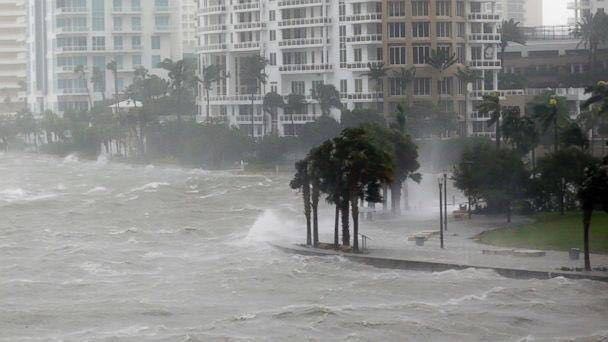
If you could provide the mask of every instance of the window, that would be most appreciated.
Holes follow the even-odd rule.
[[[430,54],[430,46],[428,45],[414,45],[413,47],[412,45],[413,53],[413,60],[414,64],[426,64],[429,56]]]
[[[398,96],[405,95],[406,93],[405,85],[403,81],[397,78],[390,78],[389,81],[389,92],[391,96]]]
[[[151,39],[151,48],[157,50],[161,48],[160,36],[152,36]]]
[[[131,45],[133,49],[140,49],[141,47],[141,37],[139,36],[132,36],[131,39]]]
[[[353,3],[353,14],[361,14],[361,3]]]
[[[158,68],[161,61],[161,56],[159,55],[152,55],[151,58],[151,68]]]
[[[464,12],[465,14],[464,7],[465,9],[464,1],[457,1],[456,4],[456,15],[462,17],[464,17]]]
[[[131,20],[131,26],[132,30],[139,31],[141,30],[141,17],[132,17]]]
[[[348,83],[346,79],[341,79],[340,82],[340,93],[346,94],[348,91]]]
[[[270,41],[275,41],[276,39],[276,31],[274,30],[270,30]]]
[[[353,35],[357,36],[362,34],[362,28],[360,24],[354,24],[353,27]]]
[[[451,95],[453,90],[453,78],[451,77],[445,77],[441,80],[438,80],[438,94],[443,95]]]
[[[412,36],[416,38],[429,37],[430,33],[430,23],[428,22],[416,22],[412,23]]]
[[[99,51],[100,50],[105,50],[105,37],[92,37],[92,49],[95,50]]]
[[[439,16],[451,16],[451,1],[437,1],[436,4],[436,15]]]
[[[428,1],[412,1],[412,16],[428,16],[429,14],[429,5]]]
[[[270,53],[270,55],[269,64],[273,66],[276,66],[276,53]]]
[[[405,22],[398,22],[396,23],[390,23],[388,24],[389,36],[391,38],[395,38],[399,37],[401,38],[406,36],[406,29]]]
[[[354,61],[357,62],[361,62],[362,60],[362,50],[359,48],[353,50],[354,54]]]
[[[131,9],[134,11],[140,11],[141,9],[141,5],[140,0],[131,0]]]
[[[452,33],[452,23],[450,22],[438,22],[436,23],[437,37],[451,37]]]
[[[405,1],[389,1],[388,6],[388,13],[389,17],[403,17],[406,15],[405,8],[406,6]]]
[[[123,11],[122,10],[122,0],[113,0],[113,10],[119,12]]]
[[[122,55],[117,55],[116,57],[115,55],[114,61],[116,62],[117,70],[121,70],[124,69],[124,62],[123,64],[124,59]]]
[[[361,79],[355,79],[355,93],[362,93],[363,91],[363,80]]]
[[[394,65],[399,64],[407,64],[406,51],[406,47],[404,46],[390,46],[389,49],[389,63]]]
[[[458,37],[462,37],[461,38],[465,37],[466,30],[465,27],[465,23],[459,23],[457,24],[458,30]]]
[[[142,62],[142,60],[141,55],[133,55],[132,58],[132,64],[133,68],[137,68],[137,67],[141,66]]]
[[[114,43],[113,41],[114,49],[117,50],[122,50],[123,48],[123,37],[121,36],[114,36]]]
[[[291,93],[301,95],[305,95],[305,82],[303,81],[292,81],[291,84]]]
[[[164,8],[168,7],[168,0],[155,0],[155,7],[158,8]]]
[[[269,13],[269,21],[275,21],[276,19],[276,15],[274,10],[270,10]]]
[[[92,0],[92,31],[105,31],[105,0]]]
[[[431,79],[429,78],[415,78],[413,84],[413,89],[414,95],[425,96],[430,96],[431,94]]]
[[[164,15],[162,16],[156,16],[155,19],[155,25],[156,29],[165,30],[169,28],[169,16]]]

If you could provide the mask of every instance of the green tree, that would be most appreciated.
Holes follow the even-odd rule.
[[[118,78],[117,76],[118,68],[117,64],[115,60],[111,60],[106,66],[107,69],[111,71],[112,75],[113,75],[114,81],[114,82],[115,105],[117,116],[120,111],[120,101],[118,85]]]
[[[340,125],[336,120],[329,116],[320,116],[313,122],[309,122],[302,126],[299,138],[301,145],[307,148],[318,146],[326,140],[331,139],[339,135],[341,129]]]
[[[402,67],[399,69],[394,71],[392,75],[393,78],[396,79],[398,85],[401,90],[406,93],[407,107],[411,106],[411,104],[409,86],[414,80],[416,75],[416,68],[412,66],[411,68]]]
[[[264,111],[270,115],[271,119],[271,134],[278,134],[278,109],[285,107],[285,102],[282,96],[277,93],[273,91],[266,94],[263,99],[263,105]]]
[[[201,72],[201,78],[197,78],[197,81],[201,83],[204,91],[205,91],[206,107],[206,121],[210,121],[210,93],[213,89],[214,84],[229,77],[229,75],[225,74],[222,77],[219,67],[216,65],[212,64],[207,66],[204,66]]]
[[[500,28],[501,38],[500,48],[501,50],[501,66],[504,70],[504,58],[506,49],[510,43],[516,43],[522,45],[526,45],[526,38],[519,26],[520,22],[516,22],[513,18],[509,20],[503,20]]]
[[[288,113],[291,119],[291,136],[297,136],[296,127],[295,125],[294,114],[303,114],[306,106],[306,99],[304,95],[292,93],[288,95],[287,100],[284,107],[285,112]]]
[[[574,146],[579,148],[582,150],[587,150],[589,147],[589,140],[586,136],[584,131],[581,128],[576,122],[571,122],[563,128],[559,136],[561,144],[563,148]]]
[[[342,109],[342,104],[340,100],[340,94],[334,86],[330,84],[320,84],[315,87],[317,88],[312,89],[312,97],[318,102],[321,109],[322,115],[329,116],[332,108]]]
[[[376,110],[382,112],[380,103],[381,101],[380,93],[383,91],[383,84],[388,74],[388,69],[383,63],[373,64],[368,62],[367,66],[369,70],[362,75],[365,76],[370,80],[374,80],[374,88],[376,100]],[[384,96],[381,97],[384,98]]]
[[[342,109],[341,114],[341,126],[344,128],[351,128],[358,127],[364,124],[377,124],[381,126],[386,126],[386,122],[385,117],[372,110],[365,108],[358,108],[351,111],[347,109]]]
[[[105,72],[101,70],[101,69],[97,67],[93,67],[93,71],[90,80],[94,87],[94,89],[98,89],[100,93],[102,98],[102,102],[105,104],[106,100],[105,95]]]
[[[437,71],[437,80],[438,84],[437,89],[440,90],[440,85],[443,79],[443,73],[458,62],[458,59],[455,53],[449,54],[445,50],[441,49],[442,50],[432,50],[428,59],[427,64]],[[437,97],[438,104],[440,99],[439,93]]]
[[[171,94],[174,98],[175,104],[174,111],[177,116],[178,122],[181,122],[181,115],[195,115],[194,104],[194,98],[195,88],[198,81],[195,74],[196,65],[193,60],[187,59],[179,60],[175,62],[170,59],[164,59],[159,66],[163,69],[167,70],[170,83],[170,88]]]
[[[93,103],[91,95],[89,88],[89,81],[87,77],[85,67],[80,64],[76,66],[75,65],[74,72],[77,76],[78,74],[79,79],[83,82],[85,89],[87,93],[89,104],[89,109],[93,107]]]
[[[464,93],[465,97],[465,103],[464,126],[464,136],[468,138],[468,133],[469,99],[469,85],[482,79],[482,78],[478,70],[471,69],[469,66],[462,68],[458,67],[456,74],[455,74],[457,78],[465,87]]]
[[[503,119],[501,129],[505,140],[522,156],[532,151],[533,152],[539,142],[539,133],[538,133],[535,121],[530,117],[521,115],[519,107],[510,107],[503,110]]]
[[[532,112],[537,122],[539,122],[545,134],[550,128],[553,128],[553,136],[552,140],[553,144],[553,152],[557,151],[559,147],[559,135],[560,127],[569,122],[568,111],[565,98],[558,97],[549,93],[546,93],[534,99],[534,101],[530,104],[532,108]]]
[[[583,213],[584,247],[585,269],[591,271],[589,243],[589,239],[592,215],[594,210],[600,208],[608,213],[608,157],[605,157],[601,166],[591,166],[586,170],[583,183],[578,193],[579,199]]]
[[[595,69],[598,50],[601,44],[606,42],[608,38],[606,34],[608,30],[608,16],[603,12],[598,11],[595,15],[592,14],[588,14],[582,17],[580,21],[576,23],[573,33],[580,41],[577,47],[582,45],[586,49],[588,49],[589,55],[589,67],[592,74]]]
[[[478,112],[487,115],[491,118],[487,122],[488,126],[495,125],[495,133],[496,149],[499,150],[501,142],[501,115],[502,111],[499,94],[495,92],[489,94],[483,95],[482,102],[478,106]]]
[[[255,138],[254,102],[256,94],[260,91],[261,85],[266,83],[268,76],[265,71],[268,61],[263,56],[257,55],[252,55],[244,58],[241,64],[241,78],[245,83],[251,96],[251,134],[252,138]]]
[[[608,115],[608,82],[604,81],[600,81],[594,86],[586,87],[585,94],[591,94],[591,97],[584,102],[582,107],[585,109],[589,109],[590,107],[597,106],[599,115]]]
[[[308,246],[312,245],[311,222],[311,203],[310,180],[308,173],[309,160],[305,159],[296,162],[295,166],[296,172],[293,179],[291,180],[290,185],[292,189],[300,189],[302,192],[304,208],[304,211],[306,219],[306,243]]]

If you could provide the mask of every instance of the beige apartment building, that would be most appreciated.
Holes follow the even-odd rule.
[[[26,67],[27,62],[26,53],[26,7],[25,0],[0,0],[0,115],[14,114],[19,110],[23,108],[23,103],[25,95]]]

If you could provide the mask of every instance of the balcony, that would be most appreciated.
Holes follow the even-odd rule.
[[[343,100],[366,101],[365,102],[377,101],[375,100],[379,99],[383,99],[383,93],[379,92],[370,92],[366,93],[360,92],[362,93],[344,93],[340,94],[340,98]]]
[[[331,71],[333,69],[333,65],[329,64],[291,64],[289,65],[285,65],[279,66],[279,71],[284,72],[312,73],[319,73]]]
[[[87,15],[89,12],[87,8],[85,7],[61,7],[56,9],[56,14],[57,16],[64,15]]]
[[[238,12],[249,11],[258,10],[260,6],[259,0],[258,2],[253,2],[238,4],[233,5],[233,11]]]
[[[219,24],[217,25],[212,25],[199,27],[198,30],[199,33],[208,33],[226,31],[227,29],[227,25]]]
[[[66,26],[64,27],[60,27],[56,28],[56,31],[55,31],[57,35],[63,35],[68,34],[66,35],[79,34],[86,34],[91,31],[89,27],[72,27]]]
[[[213,96],[210,96],[209,99],[210,102],[220,102],[228,104],[234,104],[238,102],[242,104],[246,104],[251,102],[251,95],[217,95]],[[254,102],[260,103],[263,99],[264,95],[254,94]],[[205,98],[203,98],[203,102],[206,102],[208,100]]]
[[[199,14],[205,15],[218,14],[226,12],[227,9],[225,5],[218,5],[214,6],[208,7],[203,7],[199,9]]]
[[[468,38],[470,42],[481,43],[500,43],[501,39],[501,38],[500,34],[469,34]]]
[[[140,14],[142,11],[141,7],[137,8],[138,7],[132,7],[124,8],[120,7],[116,7],[112,9],[112,14],[116,15],[125,14],[123,15],[134,14]]]
[[[500,98],[504,99],[509,96],[518,96],[525,95],[525,91],[521,89],[517,89],[515,90],[484,90],[486,91],[479,90],[475,90],[470,93],[472,99],[475,100],[480,100],[482,99],[484,95],[489,95],[493,93],[498,93]]]
[[[494,69],[500,69],[501,67],[501,61],[499,60],[469,60],[471,61],[467,61],[468,66],[475,68]]]
[[[362,44],[375,43],[382,42],[382,34],[364,34],[366,35],[362,35],[348,36],[346,38],[346,42],[349,43],[358,44]]]
[[[368,13],[366,14],[360,14],[345,16],[341,16],[340,19],[341,22],[364,23],[365,22],[381,22],[382,18],[382,13]]]
[[[469,21],[478,22],[485,22],[489,21],[498,22],[501,20],[500,15],[496,14],[475,13],[472,13],[468,15],[468,19]]]
[[[86,89],[80,88],[64,88],[62,89],[58,89],[60,94],[65,95],[89,95]]]
[[[219,52],[227,50],[228,46],[226,43],[217,43],[215,44],[207,44],[199,47],[199,51],[202,52]]]
[[[82,52],[87,51],[87,47],[86,45],[84,46],[69,46],[57,47],[57,51],[60,52]]]
[[[325,43],[323,38],[298,38],[296,39],[285,39],[279,42],[279,46],[285,48],[297,48],[302,47],[321,46]],[[329,43],[329,39],[327,39],[327,43]]]
[[[332,22],[331,18],[327,17],[318,17],[316,18],[299,18],[283,20],[278,22],[279,27],[302,26],[313,26],[330,24]]]
[[[258,41],[252,41],[250,42],[246,42],[234,43],[233,46],[233,50],[243,51],[252,50],[259,50],[261,46],[260,42]]]
[[[323,4],[323,0],[283,0],[278,2],[278,7],[284,8],[297,7],[321,6]]]
[[[292,114],[290,115],[280,115],[279,119],[281,123],[286,123],[288,124],[292,122],[297,123],[302,123],[313,122],[317,119],[317,115],[303,114]]]
[[[240,23],[234,24],[233,29],[236,31],[242,31],[257,30],[261,29],[266,28],[266,23],[260,22],[247,22],[245,23]]]
[[[237,122],[240,124],[246,124],[251,123],[251,115],[238,115],[237,118]],[[259,115],[261,116],[254,115],[254,123],[262,123],[263,121],[263,116]]]
[[[167,5],[168,6],[155,6],[155,8],[154,8],[157,13],[171,13],[173,9],[172,7]]]
[[[377,66],[381,65],[384,61],[380,61],[376,60],[378,61],[359,62],[345,63],[341,63],[340,67],[344,69],[358,70],[365,71],[369,70],[369,68],[368,63],[372,65],[373,66]]]

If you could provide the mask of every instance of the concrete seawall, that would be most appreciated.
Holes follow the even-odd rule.
[[[288,253],[315,256],[333,256],[337,255],[348,259],[352,261],[367,264],[376,267],[383,268],[435,272],[440,272],[450,270],[461,270],[469,268],[487,269],[492,270],[504,277],[520,279],[549,279],[557,277],[562,277],[572,279],[588,279],[598,281],[608,282],[608,274],[601,275],[596,272],[573,272],[507,268],[501,267],[494,267],[475,265],[460,264],[445,262],[401,259],[397,258],[378,257],[364,254],[345,253],[336,251],[313,248],[300,245],[274,244],[270,244],[280,250]]]

